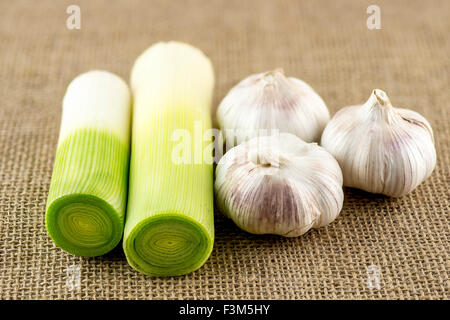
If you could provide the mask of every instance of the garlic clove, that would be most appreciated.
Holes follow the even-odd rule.
[[[216,169],[215,191],[219,210],[234,221],[242,229],[253,234],[277,234],[289,237],[294,237],[303,234],[312,228],[319,228],[332,222],[337,216],[342,208],[343,203],[342,174],[337,162],[326,150],[314,143],[307,143],[292,134],[282,133],[278,135],[255,137],[229,150],[220,160]]]
[[[327,150],[336,158],[340,165],[343,173],[345,186],[358,188],[370,192],[396,197],[404,195],[412,191],[422,182],[431,175],[436,163],[436,153],[432,128],[426,119],[418,113],[408,109],[394,108],[385,92],[376,88],[364,105],[346,107],[337,112],[327,125],[322,135],[321,144]]]
[[[262,135],[269,135],[276,130],[291,133],[308,142],[318,141],[326,124],[330,118],[329,112],[322,98],[306,83],[293,77],[286,77],[282,69],[252,75],[244,79],[229,91],[220,104],[217,111],[217,122],[224,135],[227,144],[233,146],[251,138]]]

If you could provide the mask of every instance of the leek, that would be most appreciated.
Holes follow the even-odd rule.
[[[115,247],[121,239],[123,232],[127,186],[129,153],[130,93],[127,84],[117,76],[105,71],[90,71],[75,78],[68,87],[63,102],[62,119],[58,144],[47,203],[45,223],[48,233],[56,245],[70,253],[82,256],[96,256],[106,253]]]
[[[131,76],[131,84],[134,102],[128,206],[124,234],[123,247],[129,264],[135,269],[147,275],[160,276],[171,276],[189,273],[201,267],[209,257],[212,250],[214,237],[213,214],[213,169],[206,146],[210,139],[199,136],[197,132],[205,132],[211,128],[211,115],[210,110],[214,79],[212,66],[208,58],[199,50],[189,45],[176,42],[155,44],[144,52],[135,62]],[[174,153],[181,142],[176,138],[179,132],[188,134],[190,139],[187,143],[182,163],[173,160]],[[199,159],[203,153],[207,154],[206,159]]]

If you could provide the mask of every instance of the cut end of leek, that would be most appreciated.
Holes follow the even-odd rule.
[[[117,211],[105,201],[97,197],[85,194],[72,194],[60,198],[52,202],[47,211],[46,220],[46,225],[49,235],[57,246],[70,253],[81,256],[96,256],[104,254],[113,249],[118,243],[122,237],[123,221]]]
[[[213,247],[213,240],[203,226],[195,221],[187,218],[169,214],[162,214],[144,220],[135,227],[129,236],[135,241],[129,241],[124,244],[127,254],[128,261],[132,267],[144,274],[155,276],[176,276],[186,274],[195,271],[203,265],[210,255]]]

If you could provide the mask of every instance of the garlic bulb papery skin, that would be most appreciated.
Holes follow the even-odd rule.
[[[231,149],[222,157],[217,166],[216,171],[215,189],[217,204],[220,211],[234,221],[238,227],[248,232],[256,234],[276,234],[288,237],[295,237],[303,234],[312,228],[318,228],[326,225],[335,220],[342,208],[344,196],[342,186],[342,174],[338,163],[326,150],[315,143],[307,143],[292,134],[282,133],[278,135],[255,137]]]
[[[376,88],[364,105],[346,107],[337,112],[325,128],[321,140],[321,145],[326,149],[336,158],[340,165],[344,176],[344,186],[353,187],[374,193],[378,193],[394,197],[402,196],[410,192],[431,175],[436,163],[436,153],[432,128],[426,119],[418,113],[408,109],[394,108],[385,92]]]
[[[321,97],[306,83],[296,78],[285,76],[283,70],[279,69],[273,71],[252,75],[244,79],[229,91],[220,104],[217,111],[217,122],[220,129],[228,146],[233,146],[256,136],[269,135],[276,131],[291,133],[308,142],[319,141],[323,130],[330,117],[328,109]]]

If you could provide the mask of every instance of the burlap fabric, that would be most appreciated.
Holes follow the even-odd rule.
[[[450,98],[450,30],[450,1],[188,1],[0,1],[0,38],[0,299],[304,299],[449,298],[449,268]],[[305,80],[324,98],[332,114],[345,105],[365,102],[373,88],[382,88],[389,94],[394,105],[410,108],[423,114],[433,125],[438,155],[437,166],[431,178],[409,195],[396,199],[346,189],[344,208],[336,221],[327,227],[294,239],[246,234],[217,212],[215,246],[211,257],[201,269],[184,277],[154,278],[141,275],[129,267],[120,246],[105,256],[94,258],[80,258],[63,252],[51,242],[44,228],[44,213],[59,129],[62,97],[69,81],[79,73],[95,68],[110,70],[128,79],[133,61],[143,50],[156,41],[173,39],[189,42],[202,49],[212,60],[216,74],[215,107],[235,83],[250,74],[282,66],[287,74]],[[366,8],[374,2],[381,8],[382,30],[368,30]],[[66,29],[67,6],[77,3],[81,9],[81,30]],[[77,266],[80,271],[80,287],[69,287],[67,268]],[[379,286],[372,280],[379,271]]]

